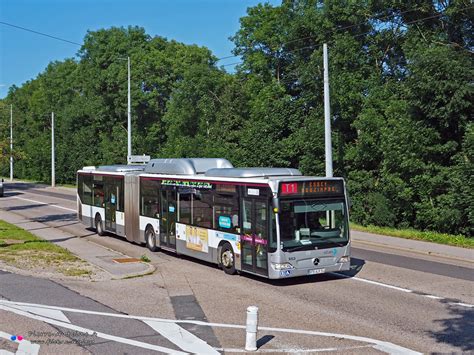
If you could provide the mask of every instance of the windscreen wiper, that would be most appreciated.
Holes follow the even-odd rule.
[[[312,250],[313,246],[312,244],[304,244],[302,245],[301,245],[293,247],[287,247],[282,250],[285,251],[291,251],[289,252],[305,249],[303,248],[311,247]]]

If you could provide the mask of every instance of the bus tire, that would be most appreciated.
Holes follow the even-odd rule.
[[[145,234],[145,239],[147,248],[151,251],[154,252],[158,251],[158,248],[156,244],[156,236],[154,231],[152,227],[150,226],[149,225],[146,229]]]
[[[232,248],[230,244],[226,243],[221,247],[220,257],[219,261],[222,268],[226,274],[232,275],[236,273],[235,262],[235,255]]]
[[[96,215],[95,221],[95,225],[96,231],[99,236],[104,236],[105,234],[105,233],[102,220],[100,216],[101,215]]]

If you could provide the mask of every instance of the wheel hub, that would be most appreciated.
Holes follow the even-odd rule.
[[[148,242],[150,246],[155,246],[155,241],[153,237],[153,233],[150,233],[149,231],[148,236]]]
[[[233,256],[231,252],[227,250],[222,255],[222,264],[227,268],[232,266],[233,260]]]

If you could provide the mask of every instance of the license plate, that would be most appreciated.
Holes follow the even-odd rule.
[[[325,272],[325,269],[323,268],[319,269],[316,269],[308,270],[308,274],[311,275],[317,274],[321,274]]]

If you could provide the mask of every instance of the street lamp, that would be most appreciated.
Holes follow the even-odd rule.
[[[127,159],[130,159],[132,154],[131,137],[131,70],[130,66],[131,66],[130,62],[130,58],[128,55],[127,60],[128,67],[127,65],[128,71],[128,104],[127,111],[128,139],[128,155]]]
[[[127,162],[129,162],[131,158],[132,154],[131,133],[131,68],[130,57],[128,56],[126,60],[127,60],[128,78],[128,96],[127,117],[127,123],[128,141],[127,158]],[[117,59],[124,60],[126,59],[125,58],[119,58]]]
[[[54,112],[52,112],[51,115],[51,187],[55,187],[55,146],[54,119]]]
[[[12,103],[10,106],[10,181],[13,181],[13,120],[12,107]]]

